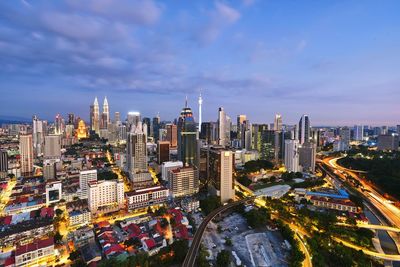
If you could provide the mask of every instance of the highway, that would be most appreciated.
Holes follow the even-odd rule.
[[[206,216],[195,233],[194,237],[193,238],[192,243],[182,265],[184,267],[191,267],[195,266],[195,262],[196,258],[202,239],[203,234],[209,222],[219,214],[222,212],[226,211],[233,207],[238,205],[255,199],[255,197],[251,197],[249,198],[233,202],[226,205],[220,207],[211,212],[210,214]]]

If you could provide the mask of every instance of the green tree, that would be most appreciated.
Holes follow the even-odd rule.
[[[217,267],[227,267],[229,266],[231,261],[230,259],[230,255],[229,251],[225,250],[223,250],[219,252],[217,256],[217,260],[216,263]]]

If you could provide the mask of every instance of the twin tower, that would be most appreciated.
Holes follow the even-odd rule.
[[[107,97],[104,98],[103,107],[102,113],[100,115],[100,112],[98,100],[96,96],[94,102],[90,107],[90,120],[91,130],[98,134],[100,133],[100,129],[107,129],[109,124],[110,124],[110,118],[109,107],[107,99]]]

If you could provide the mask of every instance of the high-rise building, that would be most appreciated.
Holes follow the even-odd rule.
[[[170,142],[168,141],[158,141],[157,146],[157,154],[158,164],[162,164],[164,162],[168,162],[170,159]]]
[[[290,172],[296,172],[300,171],[299,164],[299,150],[298,152],[299,146],[299,141],[297,140],[285,140],[285,166],[287,171]]]
[[[56,162],[52,161],[45,161],[43,164],[43,177],[47,180],[55,179],[56,177]]]
[[[339,132],[340,140],[343,144],[344,150],[348,150],[350,147],[350,140],[351,132],[349,127],[345,126],[345,127],[340,128]]]
[[[43,153],[43,149],[44,135],[45,134],[44,127],[45,125],[42,120],[38,120],[40,119],[35,115],[34,117],[33,115],[32,126],[32,139],[34,150],[34,154],[36,157],[42,154]]]
[[[225,147],[230,145],[230,123],[228,122],[228,118],[223,108],[221,106],[218,111],[218,144]]]
[[[299,144],[303,144],[305,142],[309,142],[310,140],[310,129],[311,131],[310,121],[308,115],[303,115],[300,120],[298,126],[298,136]]]
[[[205,140],[205,143],[210,145],[214,145],[217,143],[218,137],[218,126],[216,122],[203,122],[202,125],[202,129],[200,134],[200,138],[203,140]]]
[[[55,129],[54,133],[58,135],[62,135],[64,132],[64,121],[61,115],[59,114],[57,114],[55,118]]]
[[[177,127],[178,135],[178,160],[182,161],[184,166],[197,166],[198,153],[197,148],[198,133],[197,129],[197,125],[194,120],[192,110],[187,105],[187,99],[185,106],[182,110],[179,118]]]
[[[388,150],[393,150],[397,151],[399,148],[399,136],[400,135],[392,133],[394,134],[380,135],[378,136],[377,143],[377,149],[380,150],[385,150],[390,151]]]
[[[234,162],[234,155],[232,151],[224,149],[223,147],[209,147],[207,153],[207,176],[209,180],[210,184],[210,190],[212,194],[219,196],[222,203],[227,203],[230,199],[234,199],[235,195],[234,186],[233,170]]]
[[[282,116],[280,114],[276,114],[274,120],[274,131],[282,131]]]
[[[121,123],[121,119],[120,112],[115,112],[114,115],[114,120],[115,124],[117,124]]]
[[[32,136],[31,134],[28,134],[24,135],[20,135],[19,140],[19,149],[20,155],[21,169],[21,173],[29,173],[33,172],[33,151]]]
[[[400,125],[397,125],[397,134],[400,135]]]
[[[139,121],[137,126],[133,125],[127,139],[127,167],[128,171],[132,177],[135,173],[147,171],[147,146],[146,148],[147,140],[147,125],[145,124],[142,125],[141,121]]]
[[[142,123],[147,125],[147,136],[152,136],[151,127],[151,119],[147,117],[145,117],[144,119],[143,117]]]
[[[108,101],[106,96],[104,99],[103,106],[103,110],[102,114],[104,114],[103,118],[104,116],[103,126],[107,125],[108,127],[108,125],[110,122],[110,117],[109,106]],[[106,128],[107,128],[107,127],[103,127]]]
[[[75,115],[73,113],[69,113],[68,116],[68,124],[75,124]]]
[[[124,204],[124,185],[123,181],[115,180],[103,180],[101,181],[93,181],[88,183],[88,201],[89,209],[93,214],[98,213],[109,213],[123,208]]]
[[[182,168],[178,168],[170,170],[168,174],[168,188],[170,193],[172,197],[180,197],[192,195],[199,191],[199,175],[198,170],[193,167],[184,167]]]
[[[133,126],[137,126],[141,120],[141,114],[139,112],[133,111],[132,112],[128,112],[127,117],[127,131],[130,131]]]
[[[161,123],[159,114],[156,114],[158,115],[154,117],[152,121],[153,136],[155,141],[158,141],[159,139],[159,135],[160,123],[160,121]]]
[[[237,139],[241,141],[243,140],[242,136],[244,131],[244,124],[247,119],[247,116],[245,115],[237,115]],[[241,147],[244,147],[243,143],[242,145],[241,143]]]
[[[91,126],[91,130],[98,134],[100,133],[100,124],[99,126],[100,121],[99,104],[97,98],[96,96],[93,104],[90,109],[91,113],[90,115]]]
[[[198,127],[198,131],[201,131],[202,119],[202,106],[203,100],[201,94],[202,93],[200,93],[198,101],[199,107],[199,118]]]
[[[172,149],[176,149],[177,147],[177,125],[173,124],[167,124],[166,127],[167,133],[166,140],[170,142],[170,145]]]
[[[163,162],[161,168],[161,178],[165,181],[169,180],[168,179],[168,173],[170,170],[178,168],[183,167],[183,163],[180,161],[169,161],[167,162]]]
[[[97,170],[82,170],[84,171],[80,171],[79,177],[79,181],[80,189],[82,190],[83,194],[83,195],[87,197],[88,185],[88,183],[97,181]]]
[[[1,178],[5,177],[8,171],[8,154],[6,150],[0,150],[0,178]]]
[[[44,139],[44,158],[49,159],[59,159],[61,156],[61,139],[59,135],[46,135]]]
[[[358,141],[362,141],[363,140],[364,130],[363,126],[361,125],[355,125],[354,128],[354,140]]]
[[[299,146],[299,163],[302,167],[304,171],[315,172],[316,152],[316,145],[313,143],[307,142]]]

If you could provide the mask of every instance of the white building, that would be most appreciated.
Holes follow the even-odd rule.
[[[46,205],[48,205],[52,203],[55,203],[61,200],[62,194],[62,185],[61,181],[53,181],[55,182],[50,182],[46,184]]]
[[[288,172],[296,172],[300,171],[299,162],[299,151],[298,153],[299,145],[299,141],[297,140],[285,140],[285,158],[284,156],[285,162],[285,166]]]
[[[83,170],[85,171],[80,171],[79,178],[79,180],[80,188],[83,194],[87,196],[88,187],[88,183],[97,181],[97,170]]]
[[[363,139],[364,133],[364,129],[363,125],[355,125],[354,128],[354,140],[358,141],[362,141]]]
[[[161,172],[162,176],[161,176],[164,181],[168,180],[168,173],[170,170],[178,168],[183,167],[183,163],[180,161],[169,161],[167,162],[163,162],[161,168]]]
[[[37,240],[31,243],[17,247],[15,254],[15,266],[29,266],[39,262],[40,260],[44,260],[45,258],[49,258],[49,262],[52,259],[48,257],[54,256],[55,254],[53,237],[42,240]]]
[[[88,203],[90,211],[94,214],[99,212],[106,213],[119,210],[123,207],[124,203],[124,185],[123,181],[115,180],[109,181],[106,180],[102,181],[95,181],[89,182],[88,187]]]
[[[178,197],[189,196],[199,192],[199,174],[198,170],[192,167],[184,167],[180,168],[173,169],[168,172],[168,185],[169,191],[172,197]]]
[[[126,193],[127,203],[128,209],[131,210],[142,208],[145,208],[150,206],[163,204],[167,202],[169,193],[168,189],[162,186],[151,187],[137,190]]]
[[[30,135],[20,135],[19,140],[20,163],[21,165],[21,173],[31,173],[33,170],[33,150],[32,135],[28,134]]]
[[[71,212],[69,212],[69,225],[72,226],[83,224],[89,224],[91,221],[91,212],[87,209],[83,209],[85,210],[75,210]]]

